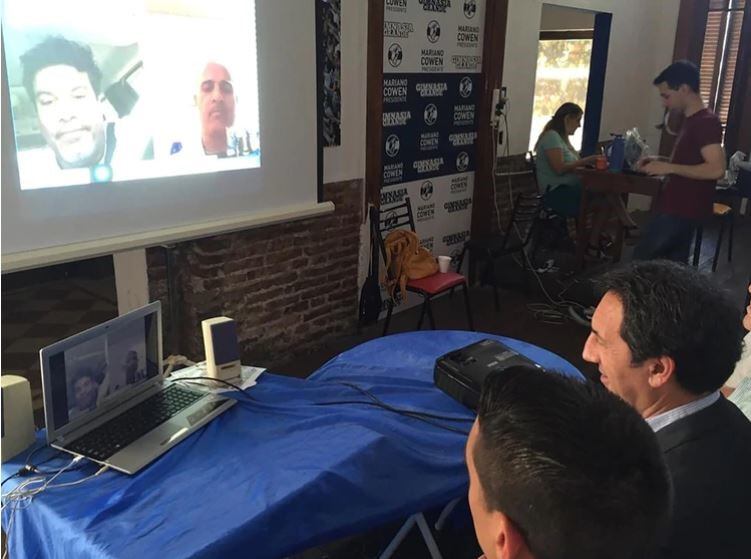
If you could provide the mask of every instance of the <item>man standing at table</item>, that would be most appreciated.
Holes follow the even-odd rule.
[[[605,293],[592,318],[591,331],[583,351],[583,358],[598,366],[603,385],[634,407],[654,430],[671,474],[674,491],[673,517],[663,552],[663,557],[685,559],[714,557],[726,559],[745,559],[749,558],[748,513],[751,497],[751,423],[736,406],[720,395],[720,389],[730,376],[741,354],[743,332],[737,307],[711,280],[693,268],[666,261],[636,262],[629,267],[609,273],[601,280]]]
[[[669,476],[653,433],[648,426],[628,404],[597,385],[526,367],[514,367],[502,372],[491,374],[484,384],[477,418],[471,430],[465,452],[469,478],[468,500],[478,541],[486,559],[650,559],[666,529],[670,504]]]
[[[668,67],[654,79],[665,108],[681,112],[686,117],[668,162],[650,157],[640,162],[640,170],[650,175],[667,177],[656,206],[656,214],[647,226],[634,252],[634,258],[638,260],[661,258],[686,263],[690,252],[690,243],[697,226],[712,216],[713,200],[716,181],[724,176],[726,164],[722,141],[722,126],[717,116],[706,108],[699,92],[700,75],[697,66],[688,61],[678,61]]]

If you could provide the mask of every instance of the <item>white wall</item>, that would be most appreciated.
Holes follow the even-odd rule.
[[[600,138],[605,139],[613,132],[636,126],[656,152],[660,134],[653,126],[660,121],[663,114],[659,98],[652,84],[653,78],[671,62],[680,0],[662,0],[658,3],[651,0],[556,0],[556,4],[571,7],[613,14],[603,105]],[[509,124],[510,153],[520,153],[526,151],[529,141],[534,96],[536,61],[543,0],[510,0],[509,6],[503,81],[510,97]]]
[[[545,3],[542,8],[542,15],[541,19],[540,30],[544,31],[561,30],[589,30],[594,28],[594,17],[595,13],[591,11],[570,8]]]
[[[367,2],[363,0],[341,0],[342,18],[341,57],[341,91],[342,99],[341,132],[341,145],[336,147],[328,147],[324,149],[324,183],[360,178],[364,179],[365,171],[366,88],[367,22]]]

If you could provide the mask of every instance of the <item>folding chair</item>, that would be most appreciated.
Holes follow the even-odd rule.
[[[498,288],[494,270],[496,260],[503,256],[517,254],[522,256],[522,264],[526,282],[527,257],[524,251],[534,234],[542,205],[542,195],[519,194],[515,201],[511,218],[504,232],[476,239],[471,239],[466,242],[459,259],[458,266],[460,268],[466,253],[470,251],[471,263],[474,267],[481,262],[485,262],[485,268],[481,278],[482,282],[492,285],[494,289],[494,302],[496,311],[500,311]]]
[[[432,330],[436,328],[431,306],[432,298],[461,285],[463,289],[469,329],[474,330],[468,291],[468,284],[464,276],[452,271],[445,273],[438,272],[430,276],[420,279],[407,281],[406,290],[419,295],[423,298],[423,302],[417,328],[421,329],[426,313]],[[390,207],[384,212],[375,207],[371,208],[371,224],[374,236],[378,239],[382,257],[386,260],[385,238],[391,231],[408,227],[411,231],[415,233],[415,223],[409,197],[405,197],[403,202],[395,206]],[[390,296],[387,300],[387,314],[382,335],[387,334],[395,302]],[[387,278],[391,281],[399,278],[390,277],[391,270],[386,269]]]

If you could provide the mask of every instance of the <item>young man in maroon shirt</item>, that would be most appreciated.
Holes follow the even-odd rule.
[[[647,174],[667,177],[656,206],[656,213],[646,229],[634,251],[634,258],[640,260],[662,258],[686,263],[690,252],[690,245],[695,229],[712,215],[713,200],[716,181],[724,176],[726,162],[722,143],[722,126],[717,116],[706,108],[699,92],[699,68],[689,61],[679,61],[672,64],[656,77],[653,83],[657,86],[664,105],[667,109],[681,111],[685,118],[669,161],[663,161],[656,158],[647,158],[641,162],[640,169]]]

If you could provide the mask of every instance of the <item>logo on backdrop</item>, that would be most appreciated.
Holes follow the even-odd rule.
[[[426,106],[424,110],[424,121],[426,125],[431,126],[437,121],[438,115],[438,111],[436,105],[431,103]]]
[[[403,202],[404,198],[407,196],[408,192],[406,188],[400,188],[390,191],[381,191],[380,202],[381,207],[397,204]]]
[[[463,250],[462,248],[457,248],[450,251],[451,263],[452,265],[457,266],[458,264],[459,259]]]
[[[472,198],[466,198],[458,200],[445,202],[444,209],[449,213],[453,213],[461,211],[466,211],[472,203]],[[444,242],[446,245],[451,243]]]
[[[403,54],[402,47],[397,43],[394,43],[389,46],[387,58],[389,63],[392,67],[398,67],[402,62],[403,58]]]
[[[394,38],[408,38],[410,34],[414,32],[414,25],[410,22],[404,22],[384,21],[384,36]]]
[[[430,48],[426,49],[421,49],[421,57],[420,59],[422,71],[427,72],[432,72],[434,73],[443,71],[444,59],[444,49],[439,49]]]
[[[457,171],[462,172],[468,168],[469,164],[469,155],[465,152],[460,152],[457,156],[456,161],[456,165]]]
[[[423,182],[420,188],[420,196],[422,200],[427,201],[431,199],[434,191],[434,187],[432,182],[428,180],[428,181]]]
[[[479,36],[480,30],[479,26],[465,25],[459,25],[457,33],[457,45],[461,47],[476,48],[479,46]]]
[[[452,178],[450,186],[450,194],[459,194],[467,192],[469,187],[469,182],[467,176],[461,176]]]
[[[471,78],[465,76],[460,80],[459,85],[459,93],[463,98],[467,98],[472,93],[473,85]]]
[[[405,78],[390,78],[384,80],[383,95],[384,104],[389,104],[404,103],[407,101],[408,87],[408,80]]]
[[[433,220],[435,217],[435,203],[430,203],[423,205],[418,205],[417,209],[416,218],[417,222],[423,222]]]
[[[454,133],[449,135],[448,139],[452,146],[455,147],[469,146],[474,144],[477,137],[477,132],[466,132],[462,133]]]
[[[427,159],[417,160],[413,162],[413,169],[419,174],[433,173],[440,171],[442,166],[444,165],[444,161],[443,157],[436,157]]]
[[[384,220],[384,227],[388,229],[395,227],[397,224],[397,213],[394,211],[390,211],[385,215]]]
[[[432,43],[436,43],[439,39],[441,34],[440,24],[434,20],[432,20],[428,23],[426,32],[428,40]]]
[[[454,106],[453,125],[456,126],[466,126],[474,123],[475,115],[475,104],[460,104]]]
[[[466,18],[470,19],[474,17],[477,11],[476,0],[465,0],[463,6],[463,11]]]
[[[387,11],[398,12],[406,12],[408,5],[408,0],[386,0],[385,4]]]
[[[479,69],[481,61],[481,56],[477,55],[454,55],[452,58],[452,62],[457,70],[475,70]]]
[[[448,88],[448,84],[445,82],[421,82],[416,84],[415,89],[420,95],[421,98],[430,97],[442,97]]]
[[[393,184],[402,182],[404,170],[404,166],[402,162],[387,164],[383,166],[383,180],[384,184]]]
[[[385,148],[386,154],[390,157],[395,157],[399,153],[400,145],[400,141],[397,135],[393,134],[386,139]]]
[[[420,5],[421,4],[424,11],[441,12],[445,13],[451,5],[451,0],[419,0]]]
[[[434,243],[434,237],[430,236],[432,237],[427,237],[420,240],[420,246],[426,248],[429,252],[433,253]]]
[[[459,244],[463,244],[469,235],[469,230],[457,232],[443,236],[442,240],[443,244],[447,246],[451,246]]]
[[[411,111],[405,110],[406,111],[384,112],[383,115],[383,127],[405,126],[411,117]]]
[[[430,151],[439,149],[440,137],[440,132],[429,132],[425,133],[420,133],[420,151]]]

